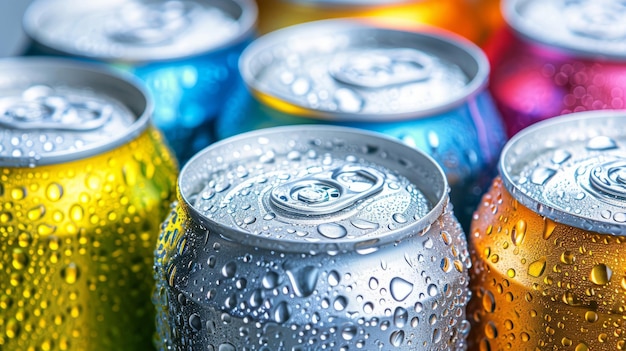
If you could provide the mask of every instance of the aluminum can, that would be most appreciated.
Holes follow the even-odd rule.
[[[74,0],[35,0],[24,15],[24,29],[33,42],[28,54],[45,55],[62,55],[102,62],[135,75],[143,81],[152,97],[155,105],[153,119],[156,126],[161,129],[181,164],[194,154],[214,141],[212,122],[232,88],[235,80],[239,55],[255,34],[257,7],[253,0],[169,0],[165,1],[107,0],[90,1]]]
[[[626,83],[626,58],[624,42],[626,35],[626,6],[622,1],[516,0],[503,0],[502,9],[507,25],[503,31],[497,34],[486,49],[493,67],[490,87],[499,110],[502,114],[509,137],[533,123],[555,116],[582,111],[625,108],[623,87]]]
[[[163,226],[155,255],[157,323],[161,350],[379,350],[464,350],[469,323],[465,317],[469,262],[465,235],[448,205],[447,183],[440,167],[427,155],[384,136],[354,129],[332,126],[286,126],[255,131],[213,144],[194,157],[182,170],[178,184],[178,202]]]
[[[472,296],[468,309],[472,327],[468,343],[474,350],[623,350],[626,346],[626,337],[623,333],[626,316],[624,303],[626,296],[626,260],[624,256],[626,228],[626,113],[622,111],[592,111],[568,115],[541,122],[524,130],[511,139],[503,151],[500,163],[500,175],[476,212],[470,235],[470,249],[473,265],[470,273]]]
[[[367,18],[371,21],[389,26],[405,29],[418,29],[424,25],[436,26],[456,33],[476,43],[483,43],[488,37],[499,18],[492,16],[493,12],[499,12],[499,6],[492,0],[345,0],[264,0],[259,2],[259,31],[263,34],[285,27],[306,22],[335,18],[358,17]]]
[[[242,54],[240,68],[244,83],[235,92],[216,122],[216,135],[221,139],[246,131],[277,125],[322,123],[367,129],[392,136],[431,155],[442,165],[452,189],[451,196],[456,215],[467,230],[473,211],[495,175],[499,152],[506,141],[500,117],[486,88],[489,66],[486,58],[480,49],[471,43],[439,31],[410,32],[378,27],[357,21],[343,20],[327,20],[293,26],[264,36],[254,41]]]
[[[0,60],[0,350],[149,350],[153,348],[154,310],[151,299],[154,283],[152,277],[153,252],[161,223],[169,211],[168,203],[176,196],[174,190],[178,168],[174,156],[164,144],[160,132],[150,125],[151,102],[134,82],[101,67],[62,59],[17,58]]]

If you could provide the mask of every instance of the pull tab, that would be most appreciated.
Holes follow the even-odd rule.
[[[136,3],[130,3],[122,8],[108,30],[108,36],[113,40],[121,43],[139,45],[156,45],[170,40],[185,30],[191,24],[190,14],[194,8],[191,4],[180,1],[172,0],[173,1],[160,2],[148,4]]]
[[[335,213],[352,205],[358,201],[369,197],[381,191],[384,183],[385,176],[380,172],[372,168],[355,165],[346,165],[336,169],[311,175],[276,187],[271,190],[270,197],[271,204],[283,210],[303,215],[319,215]]]
[[[67,97],[58,95],[50,87],[38,85],[26,89],[19,98],[10,98],[0,99],[0,125],[10,128],[19,129],[46,129],[75,130],[79,131],[96,129],[102,127],[111,117],[113,113],[112,107],[97,101],[91,100],[76,102],[69,101]]]
[[[626,160],[620,160],[607,162],[597,166],[590,172],[590,183],[594,189],[602,193],[617,197],[622,199],[626,198]]]
[[[601,40],[614,40],[626,37],[626,4],[624,1],[608,0],[566,0],[564,3],[564,10],[567,26],[572,32],[578,35]]]
[[[433,58],[420,51],[412,49],[382,49],[359,52],[352,52],[339,54],[334,57],[330,65],[330,75],[339,82],[363,88],[380,88],[423,81],[430,78],[433,66]]]

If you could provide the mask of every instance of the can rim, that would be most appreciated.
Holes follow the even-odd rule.
[[[181,169],[177,184],[177,195],[179,203],[195,222],[209,228],[211,224],[220,226],[220,235],[235,241],[242,245],[266,248],[274,248],[278,246],[286,252],[319,252],[335,250],[344,250],[349,251],[379,247],[389,243],[398,242],[407,237],[417,235],[431,226],[444,212],[449,201],[448,193],[449,185],[442,168],[431,156],[419,150],[398,142],[397,140],[382,134],[350,127],[323,125],[298,125],[296,126],[283,126],[267,128],[244,133],[213,143],[192,157]],[[314,133],[332,132],[356,135],[360,137],[377,140],[388,145],[397,145],[410,153],[414,153],[436,173],[441,183],[442,190],[440,194],[435,193],[437,189],[430,189],[437,201],[432,201],[432,207],[428,213],[410,225],[398,229],[390,230],[382,236],[350,239],[343,239],[331,241],[307,242],[264,237],[233,227],[227,226],[208,218],[193,206],[190,192],[198,190],[186,187],[183,183],[186,173],[193,172],[196,163],[207,165],[205,160],[211,152],[231,144],[264,136],[269,136],[277,134],[284,135],[303,130]]]
[[[177,60],[185,58],[204,55],[226,49],[244,41],[255,32],[258,19],[258,8],[254,0],[226,0],[242,9],[239,21],[242,25],[239,34],[228,40],[217,45],[209,45],[205,47],[198,47],[188,51],[182,52],[169,52],[166,50],[160,50],[160,55],[151,55],[144,52],[137,55],[114,55],[92,54],[75,48],[71,45],[63,41],[59,41],[53,42],[44,40],[39,34],[40,30],[37,24],[41,16],[46,13],[49,7],[58,7],[59,3],[55,0],[35,0],[26,10],[22,20],[22,27],[27,36],[35,42],[49,50],[78,57],[104,61],[109,61],[131,63],[158,62],[164,62]]]
[[[526,24],[523,18],[517,10],[520,4],[527,3],[534,0],[502,0],[500,4],[500,10],[503,16],[505,22],[513,31],[520,38],[529,42],[539,44],[560,52],[584,58],[622,61],[626,60],[626,53],[620,53],[613,51],[604,51],[600,52],[577,42],[563,43],[562,40],[555,40],[546,35],[541,35],[537,30],[533,30],[533,26]]]
[[[4,67],[11,68],[24,68],[47,69],[58,74],[62,69],[76,73],[80,72],[82,76],[91,75],[93,79],[99,77],[108,79],[117,85],[121,84],[125,85],[124,89],[119,91],[127,93],[123,96],[129,100],[120,102],[125,104],[134,114],[135,120],[128,128],[113,139],[91,144],[86,147],[76,150],[65,150],[57,153],[53,152],[47,153],[39,158],[25,157],[0,156],[0,167],[32,167],[65,163],[86,158],[106,152],[123,145],[139,136],[149,126],[154,107],[152,99],[138,79],[132,75],[114,70],[102,64],[85,62],[72,59],[33,56],[31,57],[9,58],[0,59],[0,69]],[[127,104],[132,101],[136,106],[132,107]],[[137,102],[136,97],[140,97],[143,101]],[[92,88],[93,85],[84,84]]]
[[[626,225],[621,225],[621,232],[617,233],[609,228],[607,228],[607,222],[587,217],[563,210],[547,202],[536,199],[515,182],[510,173],[506,171],[508,155],[513,152],[512,149],[531,135],[546,129],[554,129],[558,130],[564,123],[573,124],[581,121],[596,120],[599,122],[604,119],[618,117],[626,120],[626,112],[619,110],[597,110],[591,111],[579,112],[555,117],[538,122],[524,129],[513,136],[506,144],[502,150],[500,159],[498,163],[498,170],[504,186],[514,199],[534,212],[556,222],[582,229],[588,228],[591,224],[594,228],[593,231],[600,233],[626,236]]]
[[[457,107],[476,96],[487,87],[490,65],[486,55],[480,48],[470,41],[456,34],[443,29],[425,25],[418,31],[403,30],[378,24],[372,24],[363,18],[342,18],[321,20],[289,26],[264,35],[256,39],[244,49],[239,59],[239,70],[245,84],[255,97],[266,95],[281,100],[281,104],[287,105],[306,116],[318,119],[329,119],[345,121],[376,121],[383,117],[387,120],[400,121],[428,117],[444,113]],[[465,54],[477,68],[476,72],[463,89],[456,94],[447,102],[429,108],[397,113],[355,113],[317,110],[302,106],[294,101],[289,101],[269,87],[265,86],[255,77],[250,64],[253,59],[278,43],[285,42],[299,33],[330,33],[342,31],[367,31],[380,33],[384,32],[407,35],[436,41]],[[460,63],[468,64],[469,60],[459,60]]]

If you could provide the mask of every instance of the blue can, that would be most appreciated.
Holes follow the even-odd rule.
[[[451,199],[460,222],[468,230],[472,214],[495,174],[495,165],[506,138],[501,119],[486,88],[490,66],[483,52],[472,43],[449,33],[434,29],[412,32],[377,27],[361,21],[347,20],[327,20],[292,26],[266,35],[253,41],[243,53],[239,62],[241,77],[240,85],[229,100],[216,122],[217,138],[221,139],[246,131],[281,125],[321,123],[360,128],[392,136],[431,155],[444,169],[451,188]]]
[[[103,62],[138,76],[145,84],[155,103],[153,121],[164,133],[170,145],[174,150],[181,165],[194,154],[214,141],[213,122],[234,87],[237,75],[237,62],[242,50],[254,37],[258,10],[253,0],[200,0],[134,1],[130,0],[92,1],[68,0],[35,0],[28,9],[24,17],[24,28],[32,42],[27,54],[44,55],[61,55]]]

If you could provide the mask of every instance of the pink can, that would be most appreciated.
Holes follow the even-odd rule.
[[[497,106],[502,114],[509,137],[531,124],[555,116],[583,111],[609,109],[625,109],[624,94],[626,87],[626,2],[613,0],[503,0],[501,9],[507,26],[493,38],[486,50],[492,66],[492,76],[490,80],[490,87]]]

